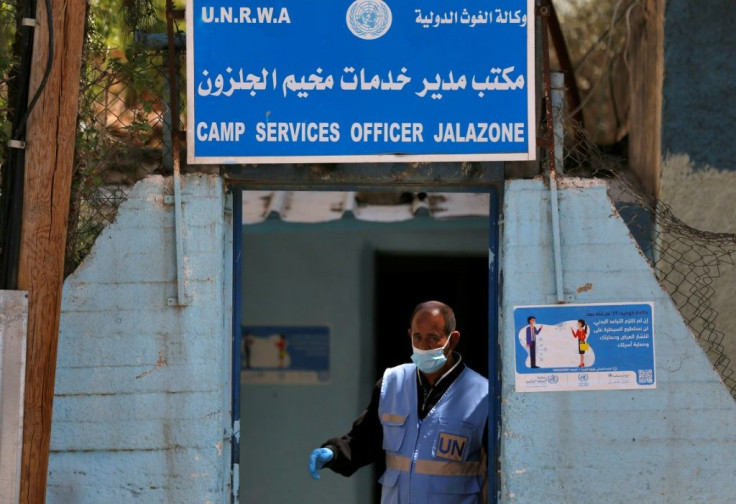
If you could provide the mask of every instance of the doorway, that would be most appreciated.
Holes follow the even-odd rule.
[[[422,214],[410,220],[392,223],[364,221],[352,218],[313,224],[301,224],[272,218],[245,228],[235,256],[242,257],[242,276],[238,275],[242,296],[233,303],[242,309],[242,320],[238,319],[235,326],[316,326],[328,328],[330,354],[329,381],[316,384],[300,384],[243,382],[243,389],[236,392],[242,405],[240,458],[236,486],[242,502],[266,504],[288,502],[365,504],[370,503],[380,469],[365,468],[348,479],[325,470],[319,483],[308,478],[304,467],[308,453],[330,437],[343,434],[369,401],[372,386],[387,365],[408,362],[411,349],[405,337],[409,314],[418,302],[432,298],[441,299],[455,309],[461,334],[461,352],[470,366],[480,373],[487,374],[489,219],[485,217],[439,219]],[[234,355],[242,354],[238,346]]]
[[[488,373],[488,255],[473,255],[394,253],[376,252],[375,257],[375,295],[374,299],[375,321],[375,334],[376,376],[381,377],[384,369],[408,362],[411,351],[411,344],[406,331],[410,325],[408,318],[417,304],[429,300],[439,300],[453,308],[457,322],[457,330],[462,334],[457,349],[468,367],[487,377]],[[377,482],[385,468],[385,462],[379,461],[374,466],[373,503],[380,503],[381,487]]]
[[[437,255],[397,254],[377,252],[375,259],[375,313],[376,375],[381,376],[384,369],[407,362],[412,349],[406,331],[409,327],[408,317],[418,303],[429,300],[439,300],[451,306],[455,312],[458,330],[462,334],[457,348],[468,366],[484,376],[488,376],[488,256],[468,255]]]

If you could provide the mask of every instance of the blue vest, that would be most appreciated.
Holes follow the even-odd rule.
[[[383,430],[383,448],[386,453],[386,470],[379,481],[382,485],[381,504],[482,504],[482,492],[486,471],[486,462],[481,458],[482,437],[488,414],[488,380],[467,367],[463,370],[424,419],[419,421],[417,409],[417,386],[416,365],[405,364],[384,371],[378,411]]]

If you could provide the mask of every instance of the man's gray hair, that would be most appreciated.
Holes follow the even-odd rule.
[[[456,321],[453,309],[446,304],[439,301],[426,301],[418,304],[414,309],[410,318],[410,328],[417,313],[424,310],[433,311],[438,311],[442,316],[445,324],[444,328],[447,335],[456,330]]]

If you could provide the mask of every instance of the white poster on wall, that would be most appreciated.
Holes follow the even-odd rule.
[[[294,326],[260,325],[258,326],[243,326],[241,338],[241,382],[248,384],[330,384],[330,349],[329,326]]]
[[[583,390],[650,389],[656,388],[656,376],[653,325],[653,302],[640,303],[586,304],[519,306],[514,308],[515,387],[517,392],[542,392]]]

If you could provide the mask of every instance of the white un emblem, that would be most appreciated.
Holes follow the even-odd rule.
[[[374,40],[384,35],[390,28],[392,21],[392,14],[388,5],[383,0],[355,0],[348,9],[346,17],[347,26],[354,35],[362,39],[369,40]]]

